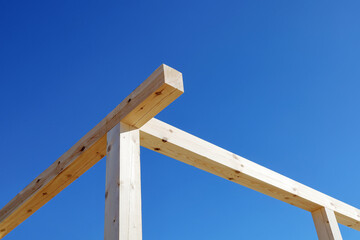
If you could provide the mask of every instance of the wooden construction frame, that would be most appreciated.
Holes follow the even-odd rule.
[[[106,166],[105,223],[104,240],[142,240],[141,205],[140,160],[140,145],[198,168],[311,212],[318,235],[320,240],[342,239],[338,223],[360,231],[360,210],[277,173],[183,131],[154,118],[154,116],[166,107],[183,93],[183,82],[181,73],[163,64],[157,69],[137,88],[97,125],[35,179],[0,210],[0,239],[6,235],[100,160],[107,154]]]

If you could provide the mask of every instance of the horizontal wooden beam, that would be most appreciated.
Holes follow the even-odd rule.
[[[65,153],[18,194],[6,205],[0,211],[0,238],[2,238],[46,203],[106,155],[106,133],[121,121],[136,128],[139,128],[177,98],[183,93],[183,82],[181,73],[165,65],[161,65],[138,87],[98,124]]]
[[[242,185],[295,206],[306,210],[312,212],[322,207],[326,207],[334,212],[338,222],[354,229],[360,230],[360,210],[333,198],[255,163],[237,155],[192,135],[156,119],[152,119],[140,129],[140,133],[141,145],[170,157]]]

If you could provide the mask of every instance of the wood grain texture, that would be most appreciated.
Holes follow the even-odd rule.
[[[142,240],[141,197],[140,161],[140,147],[139,130],[124,123],[120,123],[107,133],[106,180],[105,205],[105,217],[104,240]]]
[[[145,147],[198,168],[252,189],[308,211],[313,212],[321,207],[325,207],[335,212],[336,217],[339,223],[360,231],[360,210],[295,181],[246,159],[201,139],[156,119],[152,119],[140,129],[141,146]]]
[[[26,219],[52,198],[102,158],[106,155],[106,133],[121,121],[129,125],[136,127],[140,127],[173,101],[183,93],[183,85],[181,73],[165,65],[161,65],[138,87],[98,124],[72,147],[66,152],[18,194],[6,205],[0,211],[0,238],[2,238],[18,225]]]
[[[313,212],[312,211],[312,215],[316,229],[319,240],[342,240],[341,232],[340,231],[335,215],[333,211],[327,208],[323,207]]]

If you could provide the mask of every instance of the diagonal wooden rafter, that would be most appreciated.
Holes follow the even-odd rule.
[[[206,171],[275,198],[308,211],[313,212],[323,207],[326,207],[334,212],[339,223],[360,231],[360,210],[304,185],[273,171],[237,155],[192,135],[156,119],[152,119],[140,129],[141,146],[142,146]]]
[[[42,173],[36,178],[7,204],[0,211],[0,238],[2,238],[46,203],[100,160],[106,155],[106,133],[121,121],[133,127],[138,128],[151,119],[183,93],[183,87],[182,74],[174,69],[163,64],[157,69],[140,85],[97,125]]]

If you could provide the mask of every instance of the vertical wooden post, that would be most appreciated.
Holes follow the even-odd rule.
[[[106,179],[105,206],[105,217],[104,240],[142,240],[141,204],[141,192],[140,169],[140,149],[139,130],[132,127],[124,123],[119,123],[107,133]]]
[[[342,240],[342,237],[340,231],[334,212],[327,208],[323,207],[311,213],[314,221],[317,233],[319,240]]]

